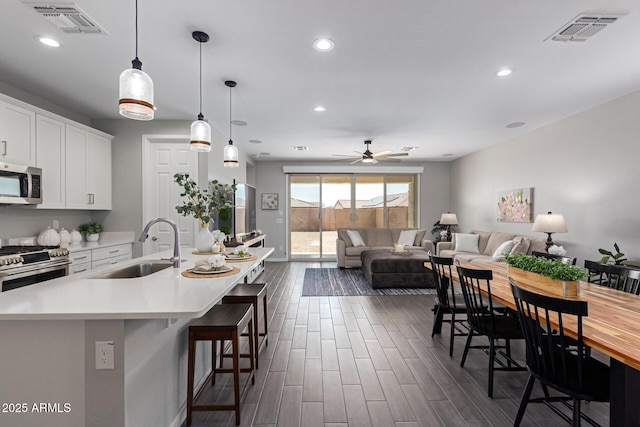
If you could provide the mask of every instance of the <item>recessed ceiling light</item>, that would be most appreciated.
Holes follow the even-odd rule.
[[[231,123],[232,124],[236,126],[247,126],[247,122],[246,121],[238,120],[232,120]]]
[[[453,156],[453,153],[446,153],[441,156],[445,157],[449,157]]]
[[[495,74],[499,77],[505,77],[510,75],[513,71],[513,69],[509,68],[505,68],[500,70]]]
[[[406,152],[410,152],[415,150],[419,148],[417,147],[402,147],[400,151]]]
[[[261,140],[253,139],[248,141],[249,143],[258,144],[262,143],[262,141]]]
[[[269,156],[272,154],[268,152],[260,152],[259,155],[262,156]]]
[[[313,109],[313,111],[318,112],[322,112],[326,111],[326,108],[322,106],[315,106]]]
[[[506,124],[506,128],[515,128],[520,127],[526,124],[523,122],[514,122],[507,125]]]
[[[60,47],[61,45],[59,42],[53,39],[48,37],[36,36],[35,38],[41,43],[50,47]]]
[[[335,44],[332,40],[324,38],[316,39],[313,43],[313,47],[318,51],[325,52],[329,51],[333,49]]]

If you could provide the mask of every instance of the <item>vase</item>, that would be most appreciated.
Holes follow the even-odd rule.
[[[552,279],[542,275],[510,266],[508,266],[507,270],[509,278],[510,276],[518,286],[531,291],[541,290],[553,295],[565,297],[576,297],[579,293],[579,285],[578,281],[567,281]]]
[[[200,252],[211,252],[212,246],[215,241],[213,234],[209,230],[207,226],[200,228],[195,237],[195,245],[196,249]]]
[[[89,242],[97,242],[99,239],[99,233],[91,233],[93,234],[87,233],[86,236],[86,241]]]

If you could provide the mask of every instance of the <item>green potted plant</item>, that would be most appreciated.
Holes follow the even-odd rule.
[[[180,196],[184,198],[183,204],[175,207],[178,213],[186,217],[191,216],[198,219],[201,227],[196,236],[196,249],[201,252],[210,252],[214,241],[213,236],[208,228],[209,223],[213,221],[213,217],[224,208],[232,208],[234,204],[230,201],[230,197],[236,189],[236,185],[223,184],[216,180],[210,181],[207,189],[203,189],[199,188],[196,182],[190,177],[188,173],[178,173],[174,175],[174,181],[183,188]]]
[[[231,217],[231,207],[224,207],[220,209],[218,215],[218,219],[220,222],[219,226],[219,230],[229,236],[231,233],[230,221]]]
[[[514,279],[516,283],[520,283],[550,292],[564,296],[577,296],[578,292],[578,280],[586,279],[587,273],[583,268],[576,266],[541,257],[522,254],[505,255],[505,262],[509,265],[508,270],[508,275]]]
[[[615,254],[612,252],[601,248],[598,250],[603,256],[599,262],[602,264],[608,264],[612,263],[615,265],[624,265],[625,261],[627,261],[627,258],[624,258],[625,254],[620,252],[620,249],[616,242],[614,242],[614,249],[616,252]]]
[[[94,242],[99,240],[99,236],[102,231],[104,231],[104,226],[96,222],[87,222],[89,223],[81,224],[78,228],[79,231],[85,233],[85,237],[88,242]]]

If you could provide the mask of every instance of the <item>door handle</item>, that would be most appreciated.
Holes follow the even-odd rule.
[[[1,141],[2,145],[2,150],[1,154],[4,156],[8,155],[7,154],[7,142],[8,141],[5,140]]]
[[[154,236],[150,239],[155,242],[156,241],[159,239],[155,236]]]
[[[89,193],[87,193],[87,204],[89,204],[90,206],[91,202],[91,194]]]

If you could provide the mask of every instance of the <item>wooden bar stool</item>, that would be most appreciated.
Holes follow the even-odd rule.
[[[250,379],[251,384],[255,384],[254,371],[254,340],[249,339],[249,351],[250,367],[241,369],[239,364],[240,360],[239,341],[242,332],[247,328],[249,337],[254,336],[254,313],[251,304],[234,304],[232,305],[217,305],[213,307],[202,317],[193,321],[189,327],[188,356],[188,380],[187,403],[187,416],[186,425],[190,427],[192,420],[192,411],[235,411],[236,426],[240,424],[240,398],[245,394]],[[195,351],[196,352],[196,341],[212,341],[212,365],[211,380],[214,385],[216,373],[233,373],[234,395],[234,405],[209,404],[195,405],[194,402],[198,399],[209,379],[205,381],[202,387],[194,394]],[[233,367],[229,369],[216,368],[216,341],[222,341],[221,352],[225,340],[230,340],[232,344],[232,351]],[[239,376],[241,372],[250,374],[240,390]]]
[[[268,346],[267,295],[267,283],[255,283],[253,284],[238,284],[228,293],[222,299],[222,304],[240,304],[251,303],[253,306],[253,310],[255,322],[254,334],[255,362],[256,369],[258,369],[259,357],[259,352],[263,345]],[[259,332],[259,328],[257,325],[259,321],[259,316],[258,311],[260,300],[262,300],[264,321],[264,332]],[[222,366],[223,357],[231,357],[221,350],[220,355],[220,366]],[[263,337],[260,343],[260,337]]]

